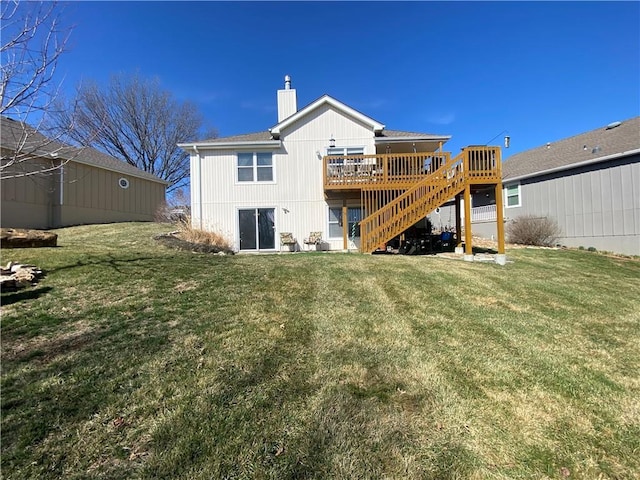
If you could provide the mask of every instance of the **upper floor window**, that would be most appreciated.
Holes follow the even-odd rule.
[[[510,185],[505,187],[505,191],[506,205],[507,208],[512,207],[517,207],[521,206],[520,183],[515,185]]]
[[[238,182],[273,182],[273,161],[271,152],[243,152],[237,154],[237,176]]]
[[[327,156],[337,156],[358,155],[364,155],[364,147],[328,147],[327,150]]]

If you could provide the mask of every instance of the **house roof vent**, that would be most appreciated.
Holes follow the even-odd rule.
[[[619,121],[618,121],[610,123],[606,126],[606,130],[612,129],[617,127],[621,125],[623,123]]]
[[[285,90],[290,90],[291,88],[291,77],[288,75],[286,75],[285,78]]]

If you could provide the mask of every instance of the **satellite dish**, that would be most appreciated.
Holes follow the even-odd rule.
[[[615,122],[613,122],[607,125],[606,129],[608,130],[611,129],[618,127],[623,122],[617,121]]]

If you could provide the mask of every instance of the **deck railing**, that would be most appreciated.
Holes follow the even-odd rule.
[[[352,155],[348,156],[325,156],[323,160],[324,164],[324,181],[325,189],[346,189],[370,185],[409,186],[422,180],[436,171],[449,160],[450,156],[448,152],[438,153],[429,152],[425,153],[401,154]]]
[[[501,178],[501,150],[499,147],[477,146],[463,148],[465,155],[465,164],[469,179],[475,182],[480,182],[485,181],[492,182]]]
[[[365,188],[369,186],[396,188],[408,188],[430,176],[450,160],[450,152],[423,152],[410,154],[379,154],[369,155],[327,156],[323,157],[324,175],[324,186],[326,190],[334,190],[360,188]],[[500,180],[501,170],[500,148],[481,146],[463,148],[464,167],[469,179],[478,183]]]
[[[453,159],[449,159],[402,194],[369,215],[361,223],[361,251],[368,253],[398,235],[439,206],[463,190],[468,183],[486,183],[500,180],[500,149],[496,147],[467,147]]]
[[[495,221],[497,217],[497,209],[495,204],[491,205],[476,207],[471,208],[471,216],[472,222],[489,221]]]

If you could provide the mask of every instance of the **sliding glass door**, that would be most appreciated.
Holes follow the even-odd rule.
[[[275,209],[271,208],[255,208],[253,209],[242,209],[238,211],[240,247],[240,250],[271,250],[275,249]]]

